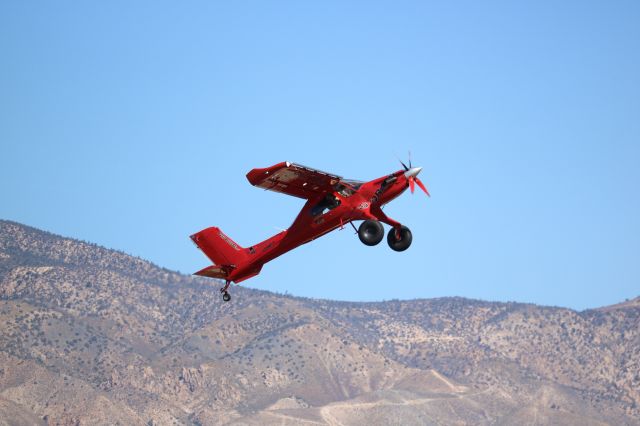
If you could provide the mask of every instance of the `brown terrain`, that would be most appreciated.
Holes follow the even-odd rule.
[[[603,308],[577,312],[569,309],[518,303],[497,303],[456,298],[358,303],[306,299],[235,287],[231,303],[222,303],[216,282],[179,274],[126,254],[58,236],[12,222],[0,221],[0,425],[56,424],[189,425],[251,424],[317,425],[505,424],[640,424],[640,298]]]

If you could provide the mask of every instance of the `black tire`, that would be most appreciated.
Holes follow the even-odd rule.
[[[359,240],[364,244],[368,246],[374,246],[380,243],[384,236],[384,228],[382,224],[378,221],[372,220],[365,220],[359,227],[358,232]]]
[[[409,228],[405,226],[402,226],[400,232],[400,239],[396,239],[396,229],[392,227],[389,231],[387,235],[387,240],[389,247],[395,251],[399,252],[404,251],[409,248],[412,242],[412,234]]]
[[[230,301],[231,299],[231,297],[229,293],[228,292],[224,292],[223,295],[223,301],[226,302]]]

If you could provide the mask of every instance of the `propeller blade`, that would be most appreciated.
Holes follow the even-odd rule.
[[[424,184],[419,180],[421,179],[415,178],[415,180],[418,185],[426,194],[426,195],[430,197],[430,195]]]
[[[408,171],[409,169],[404,162],[401,161],[403,160],[398,159],[398,160],[404,168],[405,171]]]
[[[409,179],[409,184],[411,193],[413,194],[414,192],[415,185],[414,181],[415,179],[412,175]]]
[[[410,149],[408,152],[409,166],[409,168],[412,168],[411,153]]]

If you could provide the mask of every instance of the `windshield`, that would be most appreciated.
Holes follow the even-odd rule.
[[[364,183],[365,182],[354,180],[344,179],[339,182],[347,186],[352,188],[355,191],[357,191]]]

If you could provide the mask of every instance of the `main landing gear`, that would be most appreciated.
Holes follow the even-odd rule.
[[[387,235],[387,241],[390,248],[395,251],[400,252],[408,249],[412,242],[412,234],[409,228],[403,225],[399,229],[395,228],[390,229]]]
[[[221,294],[222,292],[222,297],[224,302],[227,302],[231,300],[231,297],[228,291],[228,289],[231,283],[231,281],[226,281],[224,287],[220,289]]]
[[[373,220],[364,220],[359,227],[358,232],[358,236],[362,243],[368,246],[372,246],[376,245],[381,242],[384,236],[384,229],[382,225],[379,221]]]
[[[381,223],[376,220],[365,220],[358,229],[358,236],[362,243],[369,246],[374,246],[381,242],[384,236],[384,229]],[[390,229],[387,235],[387,243],[392,250],[399,252],[404,251],[409,248],[412,242],[412,234],[409,228],[403,225],[397,224],[399,226],[395,226]]]

